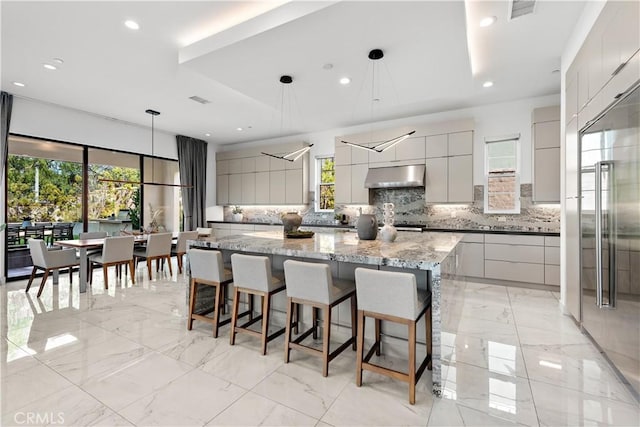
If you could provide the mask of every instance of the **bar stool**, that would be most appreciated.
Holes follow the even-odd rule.
[[[356,304],[355,283],[351,281],[333,281],[329,266],[325,264],[302,262],[291,260],[285,260],[284,265],[287,298],[287,319],[285,337],[285,363],[289,362],[291,348],[301,350],[309,354],[322,357],[323,361],[323,377],[328,376],[328,366],[330,361],[347,348],[351,344],[356,351]],[[352,336],[330,354],[330,341],[331,309],[347,299],[351,299]],[[312,327],[292,341],[291,337],[292,321],[295,308],[302,304],[312,306]],[[302,344],[303,340],[313,333],[313,339],[317,339],[317,316],[318,310],[322,310],[323,316],[323,349],[319,350]]]
[[[234,295],[231,322],[230,344],[235,345],[236,333],[244,333],[261,338],[262,354],[266,356],[267,348],[267,343],[285,332],[285,327],[268,336],[269,314],[272,295],[285,290],[285,284],[277,278],[272,276],[270,261],[268,257],[239,254],[235,253],[231,255],[232,268],[234,273]],[[249,301],[249,321],[241,326],[237,326],[240,293],[248,293]],[[262,297],[262,313],[257,317],[253,318],[252,312],[253,304],[253,295],[258,295]],[[247,328],[251,325],[262,319],[262,328],[260,333]]]
[[[357,358],[356,384],[359,388],[362,384],[362,370],[367,370],[401,380],[409,383],[409,404],[415,404],[415,386],[427,366],[431,367],[432,340],[431,333],[431,292],[417,290],[415,275],[408,273],[382,271],[360,268],[356,268],[355,272],[358,307]],[[380,330],[381,320],[390,321],[408,325],[409,365],[408,373],[392,370],[369,362],[374,353],[380,356]],[[416,326],[418,321],[425,313],[427,355],[416,371]],[[365,317],[375,318],[375,343],[364,356]]]
[[[221,252],[212,250],[194,249],[189,249],[188,254],[191,271],[190,290],[189,309],[187,329],[191,331],[193,324],[193,320],[200,320],[213,324],[213,337],[218,338],[218,328],[230,322],[230,318],[220,322],[220,304],[224,305],[224,300],[225,290],[228,284],[232,282],[233,278],[231,271],[224,268]],[[195,313],[195,308],[197,296],[198,284],[215,287],[215,292],[214,307],[199,313]],[[212,317],[205,316],[212,311],[215,313]]]

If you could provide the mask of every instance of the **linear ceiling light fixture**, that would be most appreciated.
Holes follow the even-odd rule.
[[[176,187],[189,188],[193,187],[189,185],[173,184],[159,183],[155,182],[155,172],[154,157],[151,158],[152,164],[152,178],[151,182],[139,181],[118,180],[110,179],[99,179],[98,182],[108,182],[124,184],[145,185],[161,186],[170,187]],[[154,145],[154,117],[160,115],[160,112],[150,109],[148,109],[144,112],[152,116],[151,139],[151,156],[154,156],[155,152]]]
[[[406,139],[415,133],[415,129],[405,134],[380,143],[374,146],[363,145],[342,140],[341,142],[347,145],[361,149],[381,153],[393,147]],[[373,72],[372,80],[371,99],[372,104],[371,111],[371,122],[373,125],[373,107],[374,103],[380,101],[379,97],[375,96],[375,90],[377,85],[376,78],[376,69],[377,61],[383,58],[385,53],[380,49],[374,49],[369,52],[368,57],[374,63],[372,68]]]
[[[265,152],[261,152],[261,154],[271,157],[292,162],[294,162],[300,158],[306,153],[313,147],[313,143],[307,146],[300,149],[284,155],[280,155],[270,154]],[[288,75],[282,75],[279,80],[282,85],[281,88],[281,132],[282,132],[284,117],[284,101],[285,97],[284,92],[285,85],[289,85],[293,82],[293,78]]]

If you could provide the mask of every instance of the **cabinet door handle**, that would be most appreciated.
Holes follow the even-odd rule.
[[[625,63],[622,63],[613,71],[611,75],[614,76],[620,72],[627,64],[627,62],[623,62]]]

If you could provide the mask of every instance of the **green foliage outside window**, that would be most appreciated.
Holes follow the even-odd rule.
[[[335,166],[333,157],[319,159],[320,171],[319,196],[319,204],[318,206],[320,210],[334,210],[335,174]]]

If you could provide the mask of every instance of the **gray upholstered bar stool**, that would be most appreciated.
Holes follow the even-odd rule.
[[[230,344],[235,345],[236,333],[240,332],[261,338],[263,356],[267,351],[267,343],[283,333],[285,328],[280,329],[268,336],[269,314],[271,303],[271,297],[275,294],[284,290],[285,286],[283,282],[277,278],[272,276],[271,265],[269,257],[247,255],[235,253],[231,255],[231,260],[234,278],[234,289],[233,308],[231,322]],[[248,293],[249,300],[250,320],[242,326],[237,326],[240,293]],[[253,295],[262,296],[262,314],[253,319],[252,308]],[[260,333],[250,329],[249,326],[262,319],[262,328]]]
[[[285,363],[288,363],[291,349],[301,350],[309,354],[322,357],[323,361],[323,376],[328,376],[328,363],[351,344],[355,351],[356,325],[356,306],[355,283],[351,281],[333,281],[329,265],[323,264],[286,260],[284,264],[287,298],[287,316],[285,338]],[[330,354],[331,309],[347,299],[351,299],[352,336]],[[293,341],[291,337],[292,322],[298,305],[310,305],[312,309],[312,326]],[[303,340],[313,333],[313,339],[317,338],[317,311],[322,309],[323,317],[323,349],[319,350],[302,344]]]
[[[395,378],[409,383],[409,404],[415,404],[415,386],[427,366],[431,364],[431,296],[430,292],[417,289],[415,274],[399,272],[380,271],[356,267],[355,272],[358,306],[357,361],[356,384],[359,388],[362,384],[362,370],[367,370]],[[369,362],[374,353],[380,356],[381,334],[381,320],[390,321],[408,325],[408,340],[409,368],[407,373],[386,368]],[[427,355],[416,371],[416,326],[419,319],[424,316],[425,320]],[[375,343],[365,355],[364,350],[365,318],[370,317],[375,319]]]
[[[230,323],[230,318],[220,322],[220,306],[224,304],[224,300],[225,290],[227,286],[233,279],[232,272],[224,267],[222,256],[221,252],[212,250],[194,249],[189,249],[188,255],[191,272],[189,309],[187,329],[192,330],[193,320],[199,320],[211,323],[213,326],[213,337],[218,338],[218,327]],[[214,307],[199,313],[195,313],[198,285],[203,285],[215,287]],[[213,317],[205,316],[212,311],[214,312]]]

